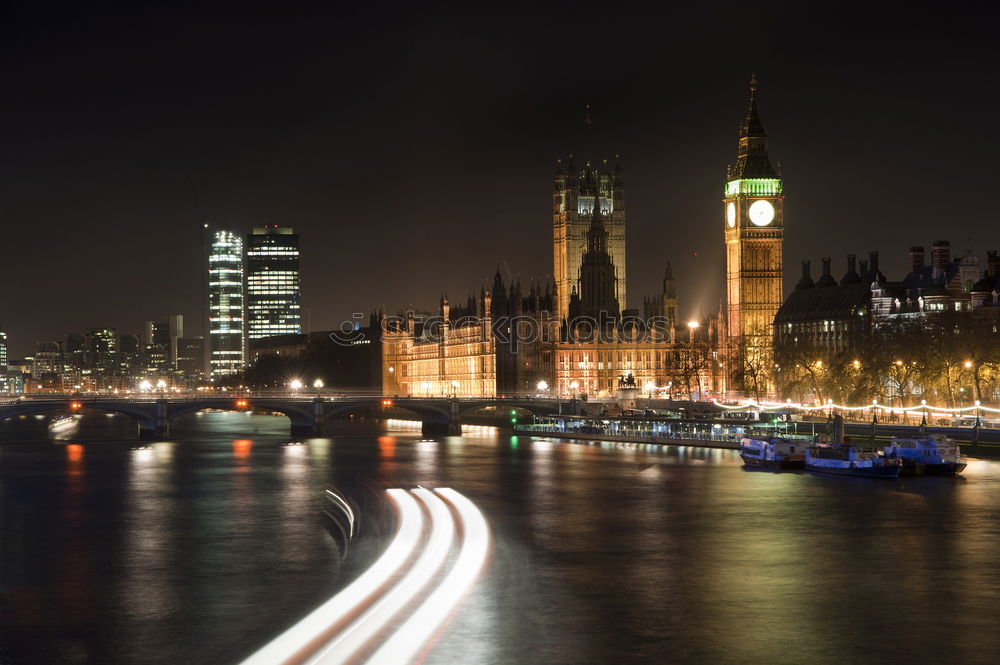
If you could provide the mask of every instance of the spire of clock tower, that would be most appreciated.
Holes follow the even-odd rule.
[[[771,165],[768,156],[768,143],[767,134],[762,123],[757,106],[757,93],[758,83],[754,74],[749,83],[749,101],[747,114],[741,125],[740,130],[737,161],[735,167],[728,170],[727,180],[731,180],[747,178],[777,178],[778,174]]]

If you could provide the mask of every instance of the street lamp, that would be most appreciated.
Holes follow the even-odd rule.
[[[295,379],[291,381],[289,385],[292,390],[297,390],[301,388],[303,384],[302,383],[299,379]]]
[[[148,380],[144,380],[138,385],[141,392],[146,392],[152,389],[152,383]]]
[[[695,332],[700,325],[697,320],[690,320],[687,324],[689,331],[689,343],[693,344]]]
[[[167,384],[166,383],[163,379],[160,379],[156,384],[158,389],[161,394],[161,398],[162,397],[165,390]]]
[[[316,379],[313,384],[314,388],[321,389],[324,387],[324,382],[320,379]]]
[[[452,396],[455,397],[460,384],[457,380],[452,380],[451,382],[452,392]]]
[[[539,392],[543,392],[547,391],[549,387],[547,382],[544,380],[540,380],[537,384],[537,389]]]

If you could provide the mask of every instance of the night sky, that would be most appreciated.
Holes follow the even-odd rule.
[[[63,6],[31,2],[0,9],[0,217],[4,231],[0,317],[14,356],[32,351],[35,341],[103,325],[139,333],[142,321],[182,312],[189,334],[201,334],[201,218],[247,231],[255,224],[289,224],[302,234],[303,305],[317,331],[374,306],[432,308],[442,290],[458,301],[489,278],[499,264],[526,283],[551,274],[551,180],[555,159],[570,152],[585,162],[584,104],[592,104],[592,159],[622,157],[626,176],[629,306],[641,306],[642,294],[657,292],[665,263],[673,261],[684,317],[717,307],[724,275],[722,190],[725,165],[733,161],[751,71],[760,79],[759,108],[785,179],[785,292],[798,280],[801,258],[833,257],[836,278],[844,272],[844,254],[881,249],[883,273],[899,280],[909,246],[950,238],[956,252],[1000,247],[995,205],[998,95],[996,42],[990,22],[952,3],[946,12],[924,12],[910,3],[876,16],[862,6],[699,3],[705,10],[659,8],[659,14],[613,2],[599,7],[556,3],[453,8],[361,2],[352,6],[234,3],[206,10],[196,4]]]

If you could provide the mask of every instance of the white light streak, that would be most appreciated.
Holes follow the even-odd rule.
[[[485,519],[472,502],[451,488],[440,488],[435,491],[451,504],[460,517],[464,534],[460,551],[450,571],[441,583],[409,618],[382,646],[368,661],[368,665],[395,665],[415,660],[472,587],[486,563],[490,543],[489,532]]]
[[[431,532],[426,545],[415,564],[396,585],[374,603],[362,616],[357,619],[340,635],[320,650],[317,655],[306,662],[312,665],[340,665],[353,661],[369,642],[387,627],[400,611],[413,601],[440,569],[450,549],[455,532],[455,526],[449,510],[442,500],[428,490],[420,488],[412,491],[424,504],[431,516]]]
[[[471,501],[452,489],[430,490],[419,488],[409,493],[397,488],[386,491],[398,512],[399,525],[395,536],[383,555],[358,579],[245,661],[242,665],[342,665],[358,663],[369,654],[368,665],[402,665],[419,659],[475,582],[487,561],[490,545],[489,529],[483,516]],[[450,568],[441,578],[456,539],[456,514],[462,526],[462,540]],[[425,513],[430,519],[429,533],[425,533]],[[418,608],[407,613],[421,597]],[[342,501],[336,494],[330,493],[335,500]]]
[[[423,513],[412,496],[401,489],[391,489],[386,492],[397,508],[399,519],[399,528],[390,545],[378,560],[355,581],[243,662],[243,665],[290,665],[294,663],[304,663],[321,641],[332,637],[345,621],[372,599],[404,565],[411,556],[420,541],[424,523]]]

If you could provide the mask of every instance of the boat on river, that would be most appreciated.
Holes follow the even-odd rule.
[[[967,466],[961,455],[959,447],[952,438],[942,435],[932,435],[921,438],[901,438],[893,437],[884,449],[884,454],[887,458],[901,461],[901,474],[914,475],[926,474],[941,475],[954,475],[962,472]]]
[[[813,472],[837,475],[843,475],[882,478],[897,478],[902,466],[900,459],[886,459],[880,450],[874,447],[858,446],[846,442],[837,444],[822,444],[808,447],[805,452],[805,469]]]
[[[52,420],[48,424],[48,430],[54,434],[62,434],[74,429],[78,426],[78,420],[73,416],[63,416]]]
[[[781,437],[770,437],[766,439],[754,439],[745,437],[741,439],[741,446],[740,455],[746,467],[752,467],[772,469],[803,469],[805,460],[805,450],[809,443],[807,440]]]

